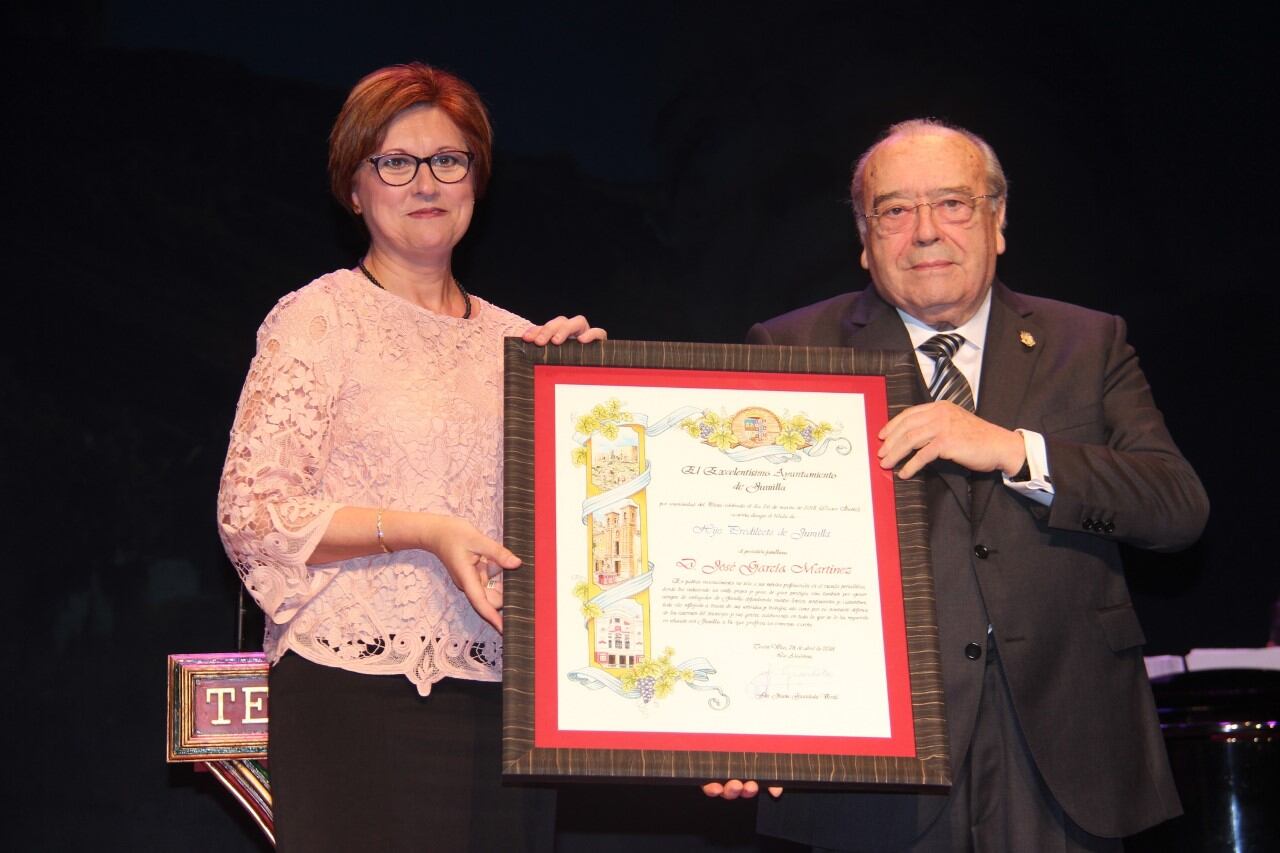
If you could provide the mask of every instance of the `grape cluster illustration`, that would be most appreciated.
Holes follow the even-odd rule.
[[[675,652],[673,648],[667,647],[661,657],[641,663],[624,674],[621,678],[622,689],[629,695],[640,698],[645,705],[657,699],[665,699],[679,682],[690,683],[695,679],[695,672],[689,668],[680,668],[670,662]]]

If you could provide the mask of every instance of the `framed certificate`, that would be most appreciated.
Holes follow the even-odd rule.
[[[917,371],[912,354],[842,349],[617,341],[543,348],[508,339],[505,382],[505,540],[524,565],[505,577],[504,774],[534,779],[704,782],[734,778],[808,786],[944,788],[950,775],[922,482],[900,480],[877,465],[878,432],[891,416],[914,401]]]

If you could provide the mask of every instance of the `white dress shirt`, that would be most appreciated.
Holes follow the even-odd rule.
[[[983,302],[975,314],[961,326],[946,331],[963,336],[964,340],[951,362],[959,369],[969,383],[976,408],[979,398],[982,361],[991,304],[992,294],[990,288]],[[1030,479],[1014,481],[1004,474],[1003,482],[1009,488],[1045,506],[1052,505],[1054,490],[1048,468],[1047,452],[1043,436],[1036,432],[1020,428],[1016,430],[1023,438]],[[937,367],[932,359],[918,348],[940,331],[901,310],[897,310],[904,323],[914,348],[920,370],[927,387]]]

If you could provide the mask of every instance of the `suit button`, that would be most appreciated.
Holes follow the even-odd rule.
[[[1084,530],[1093,531],[1095,528],[1095,522],[1093,518],[1087,517],[1082,521],[1082,526]]]
[[[982,656],[982,649],[979,644],[971,642],[972,643],[967,644],[964,650],[964,653],[967,659],[976,661]]]
[[[980,559],[987,559],[991,551],[987,546],[981,544],[974,546],[973,553]]]
[[[1103,525],[1102,532],[1107,534],[1111,534],[1115,528],[1114,522],[1108,521]]]

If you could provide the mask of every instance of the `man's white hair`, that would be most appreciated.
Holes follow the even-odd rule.
[[[935,118],[915,118],[896,123],[888,128],[860,157],[853,171],[851,186],[851,199],[860,238],[865,242],[867,227],[866,213],[870,212],[863,209],[865,169],[871,156],[881,144],[892,137],[945,130],[959,134],[977,147],[983,157],[987,182],[986,193],[1000,197],[1006,207],[1006,218],[1001,220],[1001,228],[1005,227],[1007,216],[1008,183],[999,159],[991,145],[983,138],[966,129]]]

